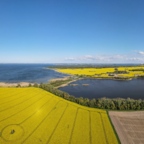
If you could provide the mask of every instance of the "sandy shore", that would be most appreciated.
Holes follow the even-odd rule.
[[[0,82],[0,87],[15,87],[19,85],[22,87],[30,86],[29,85],[29,84],[33,85],[33,83],[24,82],[16,83],[10,83]]]
[[[61,85],[57,87],[54,88],[57,88],[64,87],[68,85],[73,82],[74,82],[81,79],[75,79],[77,80],[73,80]]]
[[[53,82],[61,80],[66,80],[70,78],[70,76],[65,76],[67,77],[59,78],[55,78],[50,80],[49,82]]]

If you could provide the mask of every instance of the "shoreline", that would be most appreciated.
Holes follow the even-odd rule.
[[[94,77],[85,77],[85,79],[94,79],[107,80],[111,80],[124,81],[129,81],[135,79],[137,78],[128,78],[124,79],[112,78],[104,78],[100,77],[102,78],[98,77],[100,78]]]
[[[78,80],[80,80],[82,79],[77,79],[77,80],[73,80],[61,85],[54,88],[58,88],[56,89],[63,87],[70,85],[69,84]]]
[[[55,87],[56,88],[64,87],[68,85],[73,82],[84,79],[88,79],[103,80],[107,80],[122,81],[130,81],[134,79],[141,79],[143,78],[133,77],[135,78],[123,79],[109,78],[102,78],[98,77],[100,78],[92,77],[77,77],[77,79],[72,80],[59,86]],[[30,85],[32,86],[36,83],[26,82],[13,82],[15,83],[11,82],[0,82],[0,87],[18,87],[16,86],[20,85],[20,87],[26,87]],[[48,83],[53,82],[55,82],[61,80],[66,80],[71,77],[75,77],[75,75],[69,75],[71,76],[66,76],[62,78],[54,78],[48,81]]]
[[[114,80],[121,81],[129,81],[134,79],[118,79],[104,78],[94,78],[90,77],[92,78],[86,77],[84,78],[79,78],[75,80],[70,81],[66,83],[56,87],[54,88],[58,88],[56,89],[67,86],[71,83],[79,80],[86,79],[95,79],[98,80],[96,79],[105,80],[112,80],[116,81]]]
[[[13,83],[7,82],[0,82],[0,87],[18,87],[16,86],[20,85],[20,87],[26,87],[30,85],[30,84],[33,85],[34,85],[34,83],[24,82],[17,82]]]
[[[73,75],[71,76],[66,76],[62,78],[55,78],[50,80],[49,83],[53,82],[64,81],[69,79],[70,78],[74,78],[76,76]],[[73,82],[77,81],[78,80],[85,79],[83,78],[76,78],[60,85],[55,87],[55,88],[59,89],[58,88],[67,86],[68,85]]]
[[[47,82],[50,82],[48,83],[57,81],[62,80],[68,80],[66,79],[70,78],[70,76],[66,76],[62,78],[55,78],[51,79]]]

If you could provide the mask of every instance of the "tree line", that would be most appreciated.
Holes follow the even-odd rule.
[[[144,100],[141,99],[137,100],[129,98],[125,99],[121,98],[109,99],[111,98],[102,98],[94,99],[96,98],[90,99],[81,97],[77,98],[71,95],[69,95],[69,94],[58,89],[54,88],[55,87],[49,84],[43,84],[41,83],[40,85],[36,84],[33,85],[34,87],[38,87],[52,93],[57,96],[61,97],[65,99],[76,103],[84,106],[95,108],[105,109],[110,110],[144,110]]]

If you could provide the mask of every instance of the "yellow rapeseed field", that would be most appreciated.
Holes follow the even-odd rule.
[[[107,113],[103,110],[96,109],[92,108],[88,108],[65,100],[39,88],[0,88],[0,144],[117,144],[118,142],[114,132],[108,118]]]
[[[67,68],[63,69],[65,68],[59,69],[61,68],[55,69],[59,72],[72,75],[77,75],[90,76],[96,78],[110,78],[114,77],[108,74],[111,73],[115,72],[115,68],[114,67],[112,68],[73,68],[75,69],[69,68]],[[142,66],[138,66],[140,67],[133,66],[135,67],[118,67],[117,70],[120,71],[125,71],[128,73],[122,74],[117,74],[113,76],[117,77],[115,76],[119,77],[117,76],[122,77],[133,78],[137,76],[144,76],[144,67]],[[132,70],[136,70],[138,71],[133,71]],[[143,70],[141,71],[139,71],[137,70],[139,70]]]

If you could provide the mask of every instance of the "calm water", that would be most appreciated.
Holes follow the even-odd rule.
[[[84,80],[79,80],[75,82],[71,83],[72,84],[78,84],[77,86],[73,86],[69,85],[65,87],[59,88],[59,89],[69,93],[70,94],[76,96],[74,97],[78,97],[91,98],[89,99],[96,98],[100,98],[104,97],[111,98],[115,98],[119,97],[123,98],[127,98],[129,97],[135,99],[144,99],[144,80],[142,79],[136,79],[129,81],[121,81],[107,80],[89,79],[82,79]],[[90,84],[87,86],[83,86],[83,84]]]
[[[88,79],[83,79],[85,80],[81,80],[71,83],[72,84],[79,84],[76,86],[68,86],[60,88],[60,90],[62,90],[68,92],[68,93],[77,97],[94,98],[108,97],[109,98],[118,98],[116,97],[126,98],[128,97],[136,99],[144,99],[144,79],[136,79],[129,81],[120,81],[108,80]],[[17,82],[28,82],[47,83],[50,79],[57,78],[61,78],[67,76],[67,75],[56,72],[46,68],[51,65],[45,64],[0,64],[0,82],[12,82],[10,83]],[[83,84],[88,84],[88,86],[83,86]]]
[[[0,64],[0,82],[8,82],[12,83],[17,82],[30,82],[45,83],[49,81],[50,79],[57,78],[61,78],[67,75],[63,74],[62,74],[46,68],[50,65],[38,64]]]

